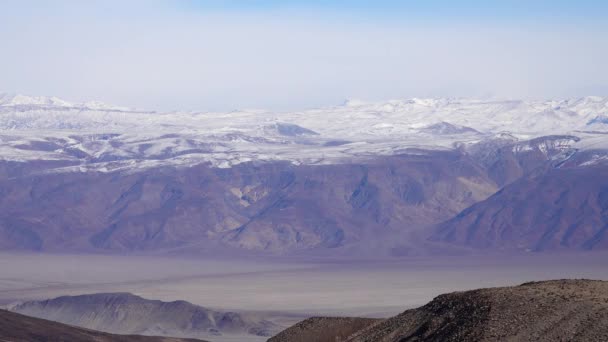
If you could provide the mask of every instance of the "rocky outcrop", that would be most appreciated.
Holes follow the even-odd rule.
[[[351,317],[312,317],[296,324],[269,339],[268,342],[307,342],[311,341],[320,342],[332,342],[341,341],[348,337],[354,333],[381,321],[380,319],[361,318]]]
[[[608,340],[608,282],[585,280],[558,280],[552,281],[528,283],[513,287],[492,288],[446,294],[439,296],[423,307],[406,311],[394,317],[368,325],[346,337],[336,335],[324,338],[329,330],[323,318],[305,321],[309,326],[306,330],[297,325],[276,336],[291,336],[287,339],[279,339],[275,341],[300,341],[304,335],[310,341],[322,341],[318,337],[328,341],[363,342],[452,341],[468,342],[495,341],[602,341]],[[315,335],[310,332],[315,330],[320,335]]]

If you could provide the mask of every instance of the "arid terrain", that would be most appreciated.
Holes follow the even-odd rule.
[[[266,319],[264,314],[228,312],[214,311],[182,300],[178,301],[167,302],[146,299],[129,293],[97,293],[93,294],[74,296],[64,296],[52,299],[40,301],[29,301],[9,306],[10,311],[34,317],[45,319],[94,330],[119,334],[131,334],[153,336],[165,336],[199,338],[203,339],[210,338],[238,337],[252,335],[252,337],[271,337],[279,331],[280,327]]]
[[[208,256],[347,256],[352,258],[415,257],[503,251],[567,252],[606,249],[606,175],[608,171],[608,98],[590,97],[555,101],[447,99],[412,99],[369,104],[352,103],[302,112],[158,113],[86,104],[75,104],[52,97],[4,96],[0,98],[0,250],[58,253],[157,253]]]
[[[608,282],[588,280],[556,280],[552,281],[526,283],[519,286],[483,289],[445,294],[440,295],[427,304],[417,309],[411,309],[389,319],[377,321],[364,321],[354,318],[312,318],[304,321],[270,339],[269,342],[301,342],[305,341],[328,342],[340,341],[359,342],[455,341],[604,341],[608,339]]]
[[[100,332],[92,330],[79,328],[68,325],[22,315],[4,310],[0,310],[0,340],[14,342],[51,341],[97,342],[194,342],[198,341],[205,342],[201,340],[173,338],[169,337],[159,337],[128,335],[119,335]]]
[[[0,342],[188,342],[192,339],[207,342],[565,342],[608,341],[608,0],[557,1],[235,0],[52,0],[0,1]]]
[[[391,317],[407,309],[424,305],[440,294],[486,287],[514,285],[529,281],[570,278],[591,278],[608,280],[608,269],[603,261],[606,256],[600,252],[572,254],[530,254],[515,256],[431,258],[366,261],[343,260],[306,262],[291,259],[280,262],[265,260],[226,260],[220,261],[189,259],[181,257],[23,254],[1,254],[0,267],[3,271],[0,277],[0,300],[4,304],[30,300],[43,300],[60,296],[115,292],[129,292],[145,298],[167,301],[183,300],[218,311],[231,311],[258,314],[284,329],[310,316],[357,316],[381,318]],[[248,334],[237,338],[226,335],[207,339],[213,341],[264,341],[268,338]]]

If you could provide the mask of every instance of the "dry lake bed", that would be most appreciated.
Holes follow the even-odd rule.
[[[608,280],[608,255],[596,253],[553,255],[549,254],[514,256],[392,259],[369,261],[304,261],[281,258],[253,260],[215,260],[197,258],[146,256],[68,255],[0,253],[0,305],[23,300],[51,298],[57,296],[104,292],[130,292],[146,298],[168,301],[181,299],[203,306],[226,310],[277,312],[276,321],[286,326],[308,315],[360,315],[380,317],[392,315],[411,307],[422,305],[441,293],[492,286],[515,285],[527,281],[566,278],[587,278]]]

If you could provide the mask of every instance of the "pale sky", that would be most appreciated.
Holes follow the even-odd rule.
[[[497,1],[449,1],[445,0],[395,1],[245,0],[177,1],[54,1],[0,0],[0,92],[55,96],[71,101],[101,100],[112,104],[159,110],[227,110],[249,108],[290,110],[338,104],[347,99],[374,101],[416,97],[440,97],[562,98],[589,95],[608,96],[608,1],[513,0]]]

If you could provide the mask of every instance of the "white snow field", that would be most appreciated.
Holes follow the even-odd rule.
[[[298,164],[326,164],[380,155],[388,155],[419,150],[466,148],[484,140],[503,139],[523,141],[549,135],[575,135],[577,139],[565,138],[557,142],[562,147],[583,150],[608,149],[608,98],[592,97],[554,101],[452,99],[448,98],[396,100],[380,103],[365,103],[358,101],[348,101],[339,106],[291,112],[271,112],[259,110],[241,110],[224,113],[200,112],[172,112],[160,113],[112,106],[97,102],[75,104],[53,97],[34,97],[0,94],[0,159],[15,161],[46,160],[67,162],[51,170],[52,172],[93,170],[100,171],[127,170],[165,165],[184,166],[207,162],[217,167],[229,167],[242,162],[282,160]],[[585,163],[603,161],[607,156],[600,154]],[[516,147],[526,149],[523,143]]]

